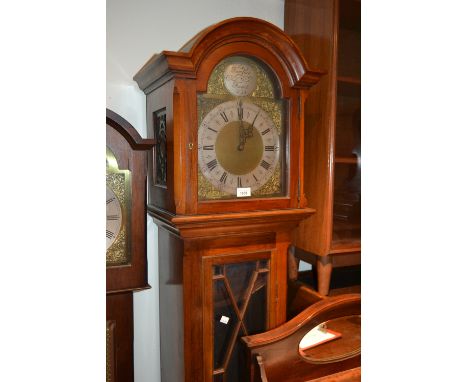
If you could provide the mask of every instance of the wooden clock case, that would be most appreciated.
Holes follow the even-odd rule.
[[[107,352],[107,381],[126,382],[132,382],[134,378],[133,367],[133,292],[149,288],[147,280],[146,233],[146,205],[147,151],[153,146],[154,141],[150,139],[142,139],[134,127],[128,122],[113,111],[106,109],[106,146],[114,153],[119,169],[131,171],[131,194],[130,235],[126,238],[130,241],[128,259],[125,264],[114,265],[106,264],[106,290]]]
[[[300,221],[314,212],[307,204],[303,190],[303,110],[309,87],[318,82],[321,72],[310,70],[300,52],[291,39],[275,26],[262,20],[250,18],[237,18],[224,21],[203,30],[177,52],[164,51],[152,57],[134,77],[139,86],[147,96],[147,115],[148,137],[156,139],[156,143],[148,164],[149,193],[148,212],[158,225],[160,315],[162,381],[207,381],[236,380],[233,363],[241,349],[237,347],[240,336],[250,334],[246,318],[251,308],[249,302],[261,278],[265,276],[264,293],[265,315],[262,330],[273,328],[286,321],[287,269],[287,253],[292,231]],[[213,69],[222,60],[235,54],[254,57],[269,66],[276,75],[281,88],[281,96],[289,101],[289,133],[287,137],[287,192],[285,196],[272,198],[234,198],[230,200],[200,201],[197,194],[197,93],[206,91],[208,79]],[[230,339],[225,350],[219,350],[216,342],[219,322],[217,292],[218,282],[225,283],[228,303],[232,309]],[[244,275],[245,285],[237,285],[227,274],[235,267],[238,279],[242,269],[249,268],[249,273]],[[236,303],[237,297],[235,290],[239,290],[243,303]],[[223,360],[216,363],[215,357]]]

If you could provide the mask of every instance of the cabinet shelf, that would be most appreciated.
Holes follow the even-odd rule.
[[[348,239],[346,240],[338,240],[332,241],[331,245],[330,254],[342,254],[347,253],[360,252],[361,250],[361,243],[360,239]]]
[[[351,77],[346,77],[346,79],[351,79],[353,80],[346,81],[341,80],[341,77],[337,77],[337,93],[339,98],[347,97],[351,97],[360,101],[361,94],[361,90],[360,79],[355,78]]]
[[[355,156],[350,157],[336,156],[335,159],[335,163],[346,164],[357,164],[358,162],[358,158]]]
[[[340,82],[348,84],[360,86],[361,84],[361,79],[357,77],[347,76],[337,76],[337,81]]]

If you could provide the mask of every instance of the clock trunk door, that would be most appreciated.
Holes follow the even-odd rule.
[[[205,300],[210,312],[209,317],[205,319],[204,325],[207,333],[212,333],[206,343],[209,348],[207,352],[211,356],[206,358],[205,369],[206,374],[205,381],[212,381],[235,382],[243,380],[243,372],[246,368],[241,337],[255,333],[260,333],[269,329],[270,318],[268,313],[275,310],[270,308],[271,282],[271,252],[255,252],[241,255],[226,255],[219,257],[205,259],[203,267],[206,291]]]

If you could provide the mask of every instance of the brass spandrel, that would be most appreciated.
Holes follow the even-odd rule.
[[[116,239],[109,249],[106,253],[106,266],[112,266],[128,264],[130,262],[128,256],[126,249],[126,230],[124,225],[123,225]]]
[[[198,105],[198,126],[199,124],[199,127],[203,120],[209,112],[209,111],[226,101],[226,97],[199,95],[197,99]]]
[[[121,173],[109,173],[111,174],[106,174],[106,185],[111,188],[114,193],[122,206],[126,204],[125,195],[125,186],[126,188],[125,174]]]
[[[279,135],[281,136],[282,130],[282,125],[283,101],[279,100],[264,99],[254,98],[250,98],[249,101],[255,104],[267,112],[267,113],[273,121]]]
[[[204,200],[210,200],[226,198],[228,197],[232,197],[229,193],[222,192],[211,184],[203,175],[199,169],[198,172],[198,195],[199,199]]]
[[[275,170],[273,174],[265,184],[257,190],[252,193],[252,197],[276,196],[280,195],[281,191],[281,175],[280,166],[278,165]]]

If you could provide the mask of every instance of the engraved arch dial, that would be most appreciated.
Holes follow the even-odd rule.
[[[222,103],[212,109],[201,122],[198,134],[198,152],[200,169],[205,178],[219,190],[232,195],[236,195],[237,188],[249,187],[253,192],[265,184],[272,175],[278,163],[280,150],[280,141],[277,131],[271,118],[265,111],[255,104],[240,99]]]
[[[247,96],[251,94],[256,88],[257,84],[257,77],[254,68],[250,65],[246,63],[242,62],[235,62],[228,64],[224,71],[224,84],[229,93],[235,96]]]

